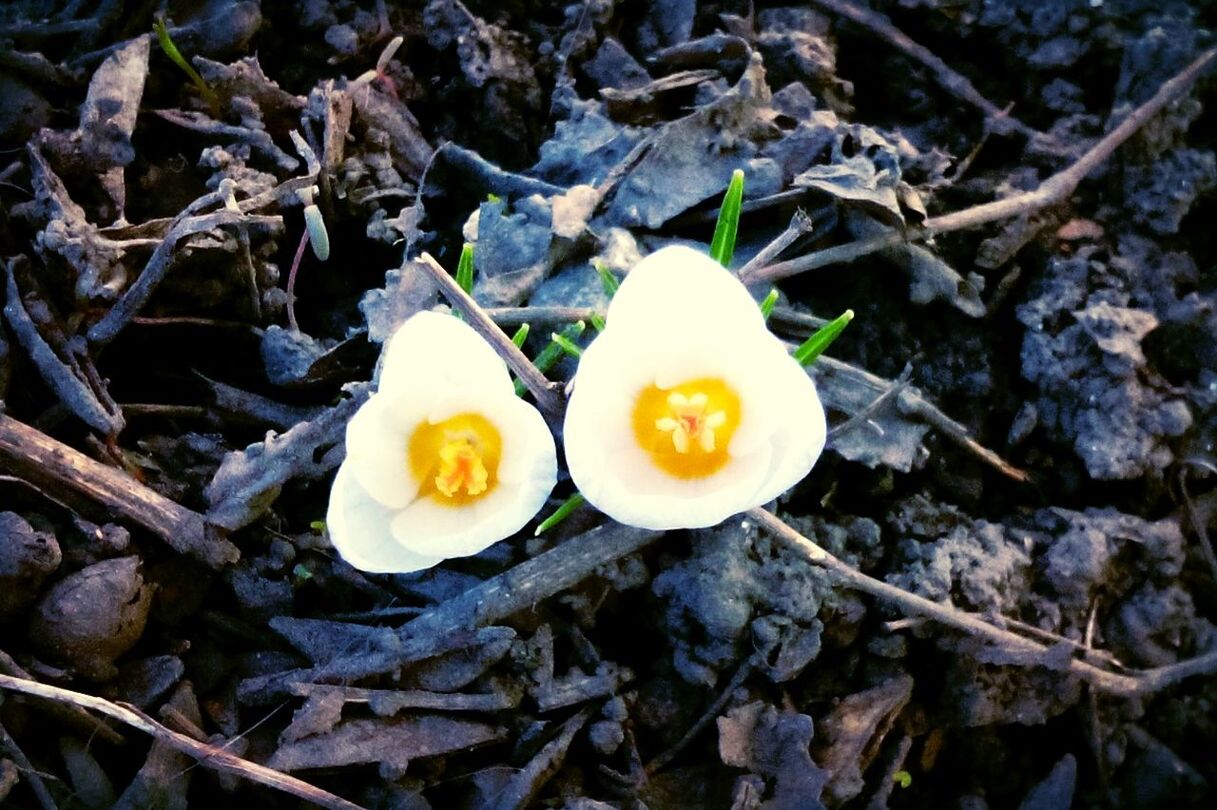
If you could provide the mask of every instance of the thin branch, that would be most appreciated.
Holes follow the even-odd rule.
[[[529,306],[525,307],[500,307],[486,308],[485,312],[498,326],[506,328],[516,328],[526,322],[533,326],[547,326],[567,324],[579,321],[590,321],[592,315],[604,316],[604,313],[590,307],[538,306]]]
[[[776,237],[740,268],[737,274],[740,278],[744,278],[750,273],[759,268],[768,265],[787,248],[798,239],[814,230],[814,224],[812,218],[799,208],[792,218],[786,229]]]
[[[644,768],[645,773],[649,775],[653,774],[668,764],[696,738],[719,714],[760,661],[761,657],[759,653],[754,653],[743,662],[716,698],[678,741],[672,746],[654,757]]]
[[[94,696],[8,675],[0,675],[0,688],[76,706],[98,712],[146,733],[170,747],[195,759],[202,765],[223,773],[232,774],[289,794],[322,807],[337,810],[363,810],[361,806],[288,775],[241,758],[217,746],[197,740],[170,729],[138,710]]]
[[[953,96],[976,107],[985,115],[986,129],[1003,135],[1016,133],[1028,138],[1037,137],[1039,133],[1031,127],[1012,117],[981,94],[968,79],[951,68],[931,51],[913,40],[892,24],[886,16],[843,0],[812,0],[815,4],[868,29],[884,40],[901,53],[930,70],[939,84]]]
[[[452,305],[465,316],[467,322],[485,339],[489,342],[534,396],[541,410],[552,416],[561,414],[562,400],[558,391],[531,362],[528,358],[490,318],[482,307],[468,295],[431,255],[423,251],[418,260],[428,271],[432,279]]]
[[[1053,655],[1051,647],[995,626],[976,615],[925,598],[872,578],[850,567],[765,509],[755,508],[745,513],[788,547],[837,576],[844,586],[887,602],[905,614],[923,616],[1004,649],[1021,652],[1047,660]],[[1067,665],[1069,674],[1086,682],[1095,689],[1111,696],[1126,698],[1145,697],[1192,676],[1217,674],[1217,650],[1191,659],[1153,669],[1120,674],[1108,671],[1083,660],[1070,659]]]
[[[1210,49],[1202,54],[1177,75],[1163,84],[1153,96],[1130,114],[1116,127],[1093,146],[1072,165],[1042,182],[1035,190],[928,219],[920,227],[903,234],[895,230],[883,235],[836,246],[756,270],[741,280],[750,285],[779,279],[833,264],[846,263],[907,241],[923,240],[938,234],[966,229],[1034,212],[1064,202],[1087,175],[1110,157],[1120,146],[1163,109],[1185,93],[1217,56],[1217,49]]]
[[[24,752],[8,732],[4,725],[0,722],[0,748],[17,766],[33,792],[43,810],[58,810],[57,806],[41,775]],[[0,678],[8,677],[0,674]]]
[[[188,554],[217,569],[235,561],[241,556],[236,546],[219,536],[214,528],[208,525],[203,516],[165,497],[121,471],[104,465],[35,429],[0,413],[0,463],[35,485],[78,496],[94,506],[100,505],[113,514],[144,527],[181,553]]]

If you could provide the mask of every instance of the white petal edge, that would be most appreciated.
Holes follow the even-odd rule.
[[[381,392],[406,392],[413,396],[426,396],[426,392],[445,391],[453,387],[474,385],[484,390],[515,390],[506,365],[491,345],[466,323],[453,315],[423,310],[403,323],[385,346],[378,387]]]
[[[429,498],[421,498],[394,516],[390,530],[398,542],[419,554],[458,557],[476,554],[493,544],[516,533],[533,518],[544,504],[556,481],[556,461],[551,465],[539,465],[534,471],[537,478],[512,485],[501,484],[484,497],[465,507],[444,506]]]
[[[618,366],[617,345],[606,332],[585,351],[567,411],[564,429],[566,462],[572,478],[581,493],[594,506],[623,524],[655,529],[694,528],[714,525],[734,514],[755,505],[756,493],[764,486],[771,462],[772,442],[762,442],[749,453],[734,456],[724,469],[703,479],[680,480],[658,469],[633,436],[631,411],[633,403],[614,390],[613,367]],[[593,353],[602,340],[604,349]]]
[[[627,328],[657,324],[676,327],[686,324],[706,324],[732,331],[739,329],[765,329],[764,319],[757,304],[736,277],[704,253],[684,245],[672,245],[654,252],[636,264],[628,273],[614,296],[606,313],[606,322],[609,329],[615,324],[625,324]],[[732,321],[730,325],[720,323],[725,317]]]
[[[402,508],[415,499],[420,485],[410,473],[408,459],[408,440],[417,426],[426,416],[425,403],[404,397],[378,393],[373,395],[353,415],[346,428],[346,464],[365,492],[388,508]]]
[[[326,519],[327,532],[333,546],[343,559],[355,568],[371,573],[406,573],[430,568],[442,561],[442,557],[420,554],[404,547],[393,539],[390,526],[394,511],[379,503],[360,487],[348,464],[340,465],[331,490]]]
[[[782,406],[782,412],[778,419],[781,427],[772,438],[774,452],[769,473],[764,484],[756,493],[752,507],[769,502],[802,480],[811,470],[825,448],[827,433],[826,416],[813,380],[799,363],[787,355],[786,361],[775,369],[772,380],[771,397]],[[780,351],[785,354],[784,346],[775,340]]]

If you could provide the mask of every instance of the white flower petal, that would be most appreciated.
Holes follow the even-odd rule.
[[[326,520],[327,533],[333,546],[347,563],[361,570],[374,573],[407,573],[432,567],[443,558],[421,554],[407,549],[394,540],[390,528],[394,511],[379,503],[360,487],[353,475],[349,463],[340,466],[331,491]]]
[[[773,399],[782,405],[783,412],[779,418],[780,429],[775,433],[772,442],[774,452],[769,472],[764,483],[754,497],[755,505],[767,503],[806,477],[825,448],[827,430],[825,412],[812,379],[797,362],[790,358],[790,362],[773,379]]]
[[[567,422],[566,457],[571,476],[579,490],[593,506],[621,523],[651,529],[697,528],[716,525],[732,515],[757,505],[755,495],[770,470],[771,448],[767,445],[742,458],[734,458],[720,471],[700,479],[678,479],[658,469],[634,442],[613,449],[597,435],[601,429],[594,421],[583,423],[592,414],[576,412],[574,419]]]
[[[550,481],[517,486],[499,485],[491,492],[467,506],[455,507],[440,504],[429,498],[421,498],[394,516],[390,530],[398,542],[420,554],[459,557],[473,555],[518,531],[540,510],[554,483]]]
[[[610,329],[616,324],[624,324],[628,329],[640,325],[653,324],[676,328],[688,323],[717,324],[717,328],[730,332],[743,329],[765,330],[764,320],[758,306],[735,276],[705,254],[685,246],[675,245],[660,249],[640,261],[626,276],[612,300],[606,314],[606,323]]]
[[[382,392],[402,392],[416,395],[434,391],[444,391],[457,387],[475,387],[485,391],[513,391],[514,387],[504,362],[490,345],[467,324],[453,315],[424,311],[414,315],[403,324],[385,347],[378,388]]]
[[[426,416],[420,403],[413,403],[402,397],[378,393],[373,395],[353,416],[346,429],[346,464],[363,489],[371,496],[387,507],[400,508],[415,500],[420,484],[411,475],[408,462],[408,443],[414,429]]]

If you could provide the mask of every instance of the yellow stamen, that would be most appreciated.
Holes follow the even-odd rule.
[[[474,496],[483,493],[487,487],[488,474],[481,457],[468,440],[463,438],[446,443],[439,452],[440,461],[439,471],[434,480],[437,490],[445,496],[451,498],[463,487],[468,495]]]
[[[651,385],[641,392],[635,404],[633,422],[636,440],[661,470],[681,479],[700,478],[710,475],[722,468],[730,459],[727,449],[740,420],[740,400],[733,388],[720,378],[697,378],[667,389]]]
[[[492,491],[497,483],[497,474],[502,448],[501,437],[496,427],[482,415],[474,413],[462,413],[437,423],[424,422],[415,429],[409,440],[408,462],[413,478],[419,483],[419,496],[426,496],[443,505],[462,506],[477,500]]]

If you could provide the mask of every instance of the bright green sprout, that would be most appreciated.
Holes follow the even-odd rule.
[[[603,332],[606,327],[605,319],[597,313],[591,313],[589,316],[589,320],[598,333]]]
[[[512,341],[516,346],[518,348],[522,348],[528,336],[530,329],[530,325],[527,323],[522,323],[517,329],[512,337]]]
[[[502,201],[502,199],[500,196],[493,193],[488,193],[486,196],[486,201],[490,203],[498,203]]]
[[[564,520],[578,508],[585,503],[585,498],[577,492],[568,498],[549,516],[540,523],[534,532],[534,536],[539,536]]]
[[[912,782],[912,775],[906,770],[899,770],[893,774],[892,778],[894,782],[902,788],[908,788]]]
[[[710,248],[710,256],[725,267],[729,267],[733,257],[741,211],[744,182],[744,174],[742,170],[737,169],[733,173],[722,203]]]
[[[594,259],[593,265],[601,281],[606,296],[610,299],[615,295],[620,284],[616,278],[603,262],[598,259]]]
[[[577,358],[581,357],[583,352],[582,348],[569,339],[558,333],[551,333],[551,340],[565,352],[571,356]]]
[[[761,312],[765,320],[768,320],[773,311],[779,296],[779,291],[775,288],[771,288],[764,300],[759,305]]]
[[[551,340],[532,362],[534,366],[543,373],[547,372],[558,360],[564,353],[563,349],[556,343]],[[564,338],[573,343],[580,337],[586,328],[586,324],[581,320],[565,327],[560,334]],[[515,386],[517,395],[522,396],[526,393],[526,388],[523,383],[517,380]]]
[[[800,364],[806,367],[815,361],[832,342],[836,340],[855,315],[853,310],[849,309],[835,319],[818,330],[794,351],[793,356]]]
[[[160,46],[164,52],[179,68],[185,72],[207,102],[212,111],[214,117],[218,118],[220,113],[220,104],[218,96],[189,62],[185,59],[172,40],[163,19],[158,17],[154,22],[154,30],[157,36]]]
[[[326,531],[326,522],[323,520],[316,520],[318,521],[313,521],[309,524],[311,529],[320,535]]]
[[[321,212],[318,206],[314,204],[309,204],[304,209],[304,216],[310,244],[316,258],[321,261],[326,261],[330,254],[330,246],[328,234]]]
[[[474,278],[474,246],[468,242],[463,245],[455,276],[457,284],[468,294],[472,293]]]

